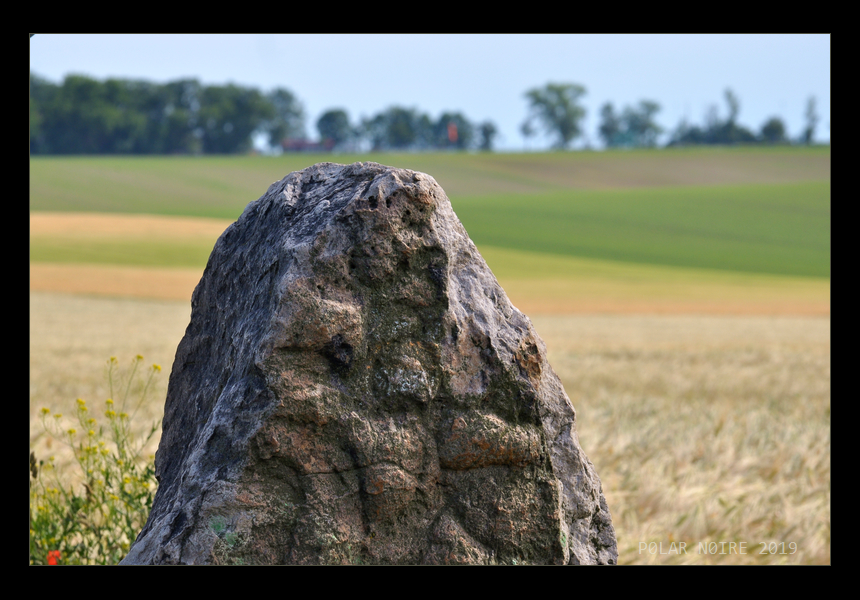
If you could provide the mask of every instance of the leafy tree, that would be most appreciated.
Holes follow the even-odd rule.
[[[815,130],[819,118],[816,112],[816,101],[814,96],[812,96],[808,99],[805,113],[805,117],[807,125],[804,129],[802,136],[802,142],[807,145],[812,144]]]
[[[372,150],[377,151],[383,149],[386,145],[386,130],[387,120],[384,113],[380,113],[370,118],[363,118],[358,129],[359,135],[370,142]]]
[[[599,133],[607,147],[652,147],[656,146],[658,136],[664,130],[654,122],[654,115],[661,109],[658,103],[652,101],[642,100],[637,108],[626,107],[620,116],[616,114],[611,103],[606,103],[601,110],[601,124],[599,128]]]
[[[625,128],[632,137],[634,146],[641,147],[653,147],[657,145],[657,138],[663,130],[654,120],[654,115],[660,111],[660,106],[656,102],[645,100],[640,101],[638,109],[626,108],[622,117]]]
[[[353,130],[349,123],[349,119],[346,111],[339,109],[333,109],[325,112],[317,121],[317,129],[322,140],[330,139],[337,146],[350,140],[353,135]]]
[[[722,144],[726,145],[743,143],[745,144],[756,143],[760,140],[748,129],[738,124],[737,119],[740,108],[740,103],[737,96],[728,88],[724,94],[728,107],[729,115],[727,121],[720,121],[716,106],[711,106],[706,116],[706,123],[704,128],[689,125],[683,121],[676,130],[668,145]]]
[[[729,109],[729,116],[727,122],[728,125],[733,126],[735,125],[740,108],[740,101],[731,89],[727,88],[724,93],[725,98]]]
[[[282,133],[303,132],[303,113],[294,96],[286,90],[276,90],[265,98],[258,90],[233,85],[204,87],[197,80],[189,79],[162,84],[122,79],[108,79],[102,82],[82,75],[70,75],[58,86],[30,73],[30,137],[32,153],[61,154],[159,153],[240,152],[249,148],[253,131],[268,131],[278,143]]]
[[[478,126],[480,136],[479,149],[483,151],[491,152],[493,149],[494,138],[498,135],[498,130],[492,121],[485,121]]]
[[[145,118],[140,115],[135,104],[137,100],[127,91],[120,80],[109,80],[104,83],[82,75],[68,75],[41,112],[42,120],[40,124],[43,134],[46,138],[46,150],[53,153],[72,154],[76,153],[99,154],[122,152],[132,152],[139,147],[145,126]]]
[[[599,136],[603,139],[604,143],[607,147],[614,147],[619,145],[622,130],[620,117],[616,114],[612,103],[608,102],[601,108],[600,114],[601,116],[601,122],[598,129]]]
[[[202,144],[204,153],[232,153],[246,151],[251,147],[251,134],[265,124],[277,119],[276,108],[262,96],[258,90],[245,88],[230,84],[226,86],[209,86],[203,89],[200,100],[199,123],[202,133]]]
[[[673,146],[694,145],[705,144],[705,134],[702,128],[694,125],[690,125],[687,120],[683,118],[673,133],[670,140],[666,146]]]
[[[434,129],[433,124],[428,115],[420,113],[415,109],[393,106],[369,119],[364,119],[360,128],[362,136],[370,141],[373,150],[395,149],[399,150],[428,148],[433,146],[434,136]]]
[[[391,148],[403,150],[404,149],[426,147],[432,145],[433,134],[431,121],[426,114],[421,114],[415,109],[408,109],[400,107],[391,107],[386,114],[386,145]]]
[[[577,102],[587,92],[583,86],[575,84],[563,84],[549,83],[542,88],[535,88],[524,93],[529,102],[530,114],[529,121],[533,118],[542,123],[547,133],[557,136],[554,147],[561,149],[567,149],[571,142],[582,134],[580,123],[585,115],[585,109]]]
[[[202,152],[202,129],[198,127],[199,121],[200,101],[203,88],[196,79],[185,79],[167,83],[159,88],[149,108],[151,136],[153,140],[150,152],[173,154],[196,154]]]
[[[44,124],[45,116],[49,106],[53,104],[55,96],[58,90],[58,86],[30,72],[29,89],[29,119],[30,151],[34,153],[43,153],[50,150]]]
[[[523,136],[525,140],[525,149],[528,150],[528,142],[536,133],[533,125],[531,119],[528,119],[522,123],[520,127],[520,131]]]
[[[272,108],[273,114],[261,124],[263,130],[268,132],[270,146],[279,146],[283,140],[288,138],[305,139],[305,115],[304,108],[292,92],[283,88],[277,88],[264,96]]]
[[[763,142],[769,144],[779,144],[786,143],[788,140],[786,136],[786,129],[783,121],[778,117],[772,117],[763,124],[758,138]]]
[[[439,118],[433,126],[433,136],[432,145],[437,148],[446,149],[454,149],[463,150],[472,146],[474,139],[474,127],[465,116],[458,112],[454,113],[448,112],[444,112]]]
[[[738,97],[728,88],[723,92],[728,106],[729,114],[727,121],[713,131],[714,144],[721,144],[756,143],[756,137],[750,130],[737,124],[737,118],[740,108],[740,103]]]

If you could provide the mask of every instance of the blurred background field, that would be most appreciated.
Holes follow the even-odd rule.
[[[581,443],[600,474],[618,535],[621,563],[830,563],[830,149],[814,148],[725,148],[517,154],[365,154],[359,158],[427,172],[442,185],[465,226],[513,302],[532,319],[577,411]],[[164,368],[158,392],[147,406],[141,428],[160,416],[173,354],[188,322],[190,297],[217,237],[270,183],[318,161],[353,162],[353,155],[284,155],[280,157],[30,157],[30,384],[31,448],[40,456],[62,451],[41,436],[36,415],[42,406],[69,413],[76,397],[104,402],[103,364],[112,355],[125,362],[139,354]],[[698,555],[698,542],[746,542],[746,554]],[[688,554],[654,554],[638,549],[648,543],[686,543]],[[784,554],[761,553],[760,543],[783,543]]]

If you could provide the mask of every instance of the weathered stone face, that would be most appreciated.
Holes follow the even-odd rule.
[[[615,563],[617,556],[615,535],[597,474],[581,449],[575,432],[575,411],[546,359],[546,349],[527,318],[512,306],[452,210],[445,193],[429,175],[370,163],[343,165],[322,162],[273,184],[219,239],[192,300],[192,319],[178,348],[170,380],[156,468],[160,484],[149,520],[123,563],[266,564]]]

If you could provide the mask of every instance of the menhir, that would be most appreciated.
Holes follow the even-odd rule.
[[[219,239],[193,296],[191,321],[178,348],[170,379],[156,469],[160,484],[149,519],[122,564],[513,564],[616,563],[616,538],[598,476],[577,441],[574,408],[546,358],[546,349],[527,317],[513,307],[456,216],[444,192],[430,175],[369,163],[345,165],[323,163],[286,176],[247,208]]]

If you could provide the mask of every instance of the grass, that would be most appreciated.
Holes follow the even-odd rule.
[[[511,195],[470,197],[456,203],[455,210],[477,245],[565,256],[626,262],[814,277],[830,277],[830,216],[829,183],[814,183],[734,186],[710,188],[651,188],[619,191],[555,192],[538,195]],[[217,236],[231,221],[210,219],[211,227],[189,231],[177,225],[200,221],[179,218],[176,224],[149,216],[157,224],[143,227],[134,220],[113,219],[114,230],[68,213],[68,226],[64,229],[49,223],[58,213],[33,213],[31,219],[30,256],[32,262],[99,263],[162,266],[204,266]]]
[[[830,148],[713,148],[681,150],[506,154],[400,154],[322,155],[301,154],[267,157],[30,157],[30,211],[115,212],[197,216],[236,219],[247,203],[258,198],[271,182],[279,180],[289,173],[323,161],[346,163],[369,161],[425,172],[433,176],[455,203],[466,197],[501,194],[528,194],[568,190],[628,189],[645,187],[698,186],[765,183],[790,183],[830,180]]]
[[[365,156],[360,158],[426,170],[435,176],[451,198],[455,210],[477,245],[574,257],[636,263],[824,278],[830,278],[830,149],[753,149],[515,155],[450,154]],[[232,220],[274,180],[321,157],[293,156],[282,157],[211,157],[31,158],[31,212],[78,211],[203,217]],[[98,263],[182,267],[203,266],[216,236],[183,233],[171,236],[152,229],[80,234],[89,227],[43,233],[31,228],[31,262]],[[324,159],[350,161],[360,157],[328,156]],[[711,183],[713,172],[719,174],[720,186]]]
[[[830,267],[830,186],[828,182],[704,187],[647,188],[632,190],[557,192],[534,195],[509,195],[473,197],[454,203],[455,210],[476,244],[559,255],[637,263],[828,278]]]

